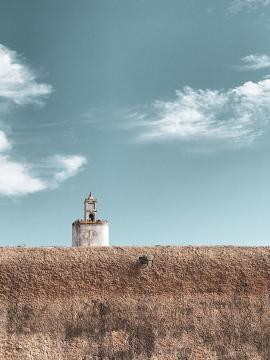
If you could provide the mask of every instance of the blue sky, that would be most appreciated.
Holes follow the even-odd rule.
[[[82,217],[83,198],[92,190],[99,202],[99,217],[110,221],[110,241],[112,245],[220,245],[269,245],[270,183],[269,129],[270,120],[270,0],[94,0],[23,1],[15,0],[0,0],[0,204],[1,246],[69,246],[71,242],[71,222]]]

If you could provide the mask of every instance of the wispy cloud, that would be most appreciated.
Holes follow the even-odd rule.
[[[46,188],[46,184],[42,180],[35,177],[31,174],[31,167],[29,164],[17,162],[11,159],[8,154],[12,147],[4,132],[0,130],[0,194],[12,196],[16,196],[23,195],[34,192],[42,190]]]
[[[69,178],[70,177],[75,176],[81,168],[82,166],[86,164],[86,159],[82,156],[77,155],[67,156],[59,155],[55,155],[52,159],[56,166],[57,170],[54,177],[56,182],[59,183]]]
[[[50,85],[38,82],[36,73],[28,66],[23,63],[15,51],[12,51],[0,44],[0,96],[2,99],[9,100],[17,104],[38,103],[43,102],[46,97],[52,92],[52,86]]]
[[[83,167],[88,162],[83,156],[77,155],[55,155],[47,159],[40,160],[38,164],[32,164],[25,162],[20,162],[12,159],[9,153],[12,147],[4,132],[0,131],[0,194],[10,196],[21,196],[47,189],[52,189],[57,187],[64,181],[71,177],[75,176]]]
[[[0,194],[10,196],[20,196],[32,193],[43,190],[47,188],[47,184],[40,178],[36,177],[32,174],[32,168],[29,164],[15,161],[11,159],[7,156],[0,155]]]
[[[260,54],[251,54],[249,55],[241,58],[241,61],[242,63],[243,64],[234,66],[235,69],[240,70],[246,71],[253,70],[265,69],[270,68],[270,56],[264,54],[258,55]]]
[[[65,180],[76,175],[83,167],[87,160],[83,156],[77,155],[54,155],[47,159],[40,160],[38,164],[34,164],[16,159],[12,156],[12,145],[4,131],[0,129],[0,194],[10,196],[21,196],[47,189],[54,188],[58,186]],[[28,104],[44,104],[45,99],[49,96],[52,91],[52,86],[38,81],[38,76],[30,67],[24,63],[15,51],[12,51],[0,44],[0,109],[2,113],[12,109],[15,106],[22,106]]]
[[[75,176],[79,171],[83,169],[84,166],[87,162],[86,158],[80,155],[60,155],[58,154],[44,160],[40,163],[38,167],[40,172],[42,173],[44,178],[47,178],[47,187],[50,188],[58,187],[61,183],[71,177]]]
[[[11,145],[4,132],[0,130],[0,152],[6,151],[11,149]]]
[[[231,0],[230,3],[229,10],[233,13],[237,13],[243,10],[248,10],[246,11],[254,10],[259,9],[257,8],[264,7],[270,5],[270,0]]]
[[[8,155],[0,154],[0,194],[10,196],[21,196],[47,189],[53,189],[57,187],[65,180],[76,175],[81,170],[86,162],[85,158],[81,156],[59,156],[59,160],[56,156],[54,159],[45,160],[38,165],[20,162],[11,159]],[[42,177],[37,171],[44,165],[46,168],[47,172],[42,171]],[[59,161],[60,157],[62,161]]]
[[[129,116],[133,123],[143,130],[139,136],[139,140],[146,141],[172,139],[191,141],[198,140],[205,140],[209,141],[214,140],[224,141],[230,144],[234,143],[240,146],[246,145],[252,143],[258,136],[262,135],[269,120],[270,116],[270,79],[265,79],[258,82],[247,82],[240,86],[226,90],[208,90],[194,89],[190,87],[186,87],[176,92],[176,98],[171,101],[158,101],[151,105],[145,108],[143,112],[135,112]]]

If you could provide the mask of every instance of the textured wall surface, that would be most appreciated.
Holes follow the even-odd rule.
[[[97,223],[92,223],[84,221],[75,221],[72,225],[72,246],[109,246],[109,223],[105,221],[95,222]]]
[[[0,248],[0,359],[9,360],[55,360],[74,359],[79,360],[102,359],[111,360],[170,359],[181,360],[194,359],[251,360],[270,359],[270,248],[244,248],[222,247],[204,248],[183,247],[115,248]],[[140,268],[137,259],[141,254],[153,254],[154,258],[153,267]]]

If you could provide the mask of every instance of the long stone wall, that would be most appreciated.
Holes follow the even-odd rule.
[[[161,360],[172,359],[179,360],[196,359],[249,360],[270,359],[270,248],[200,247],[158,247],[147,248],[118,247],[104,248],[0,248],[0,359],[7,360],[93,360],[138,360],[143,359]],[[153,266],[145,267],[138,264],[138,257],[144,254],[153,254]]]

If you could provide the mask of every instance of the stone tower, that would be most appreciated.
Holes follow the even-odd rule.
[[[76,247],[81,246],[109,246],[109,226],[108,221],[104,220],[97,220],[97,199],[90,193],[88,197],[84,201],[84,219],[74,221],[72,225],[72,246]]]

